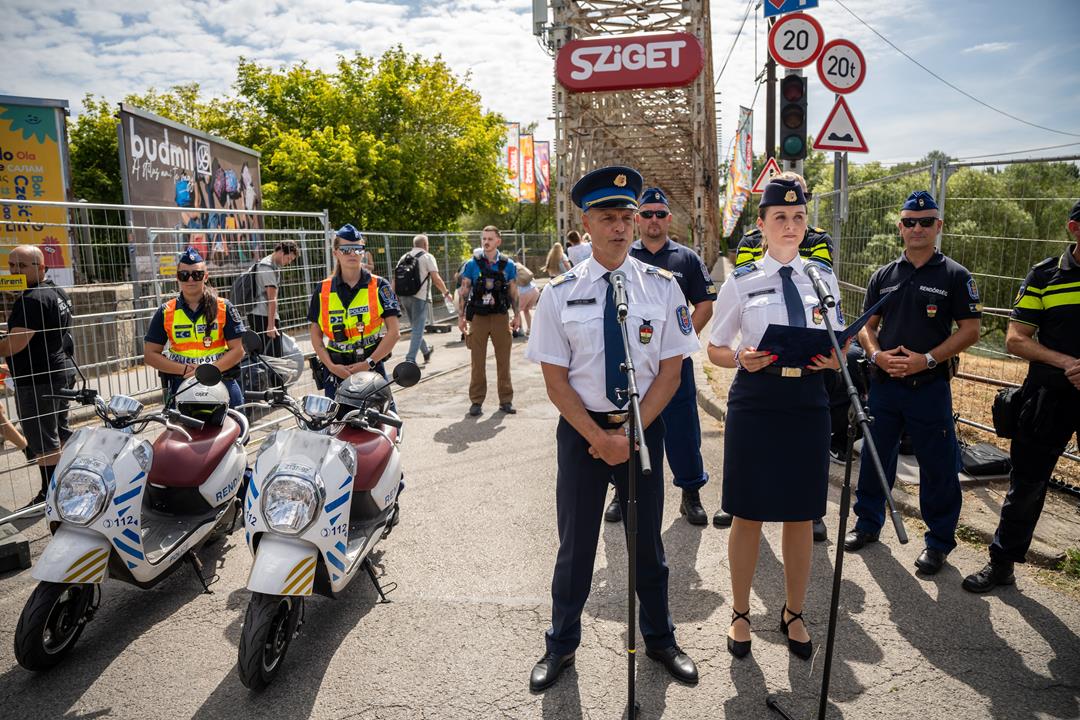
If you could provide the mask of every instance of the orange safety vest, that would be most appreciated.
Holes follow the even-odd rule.
[[[226,300],[219,298],[217,302],[217,310],[216,323],[209,333],[200,332],[197,321],[201,315],[192,320],[190,325],[182,324],[177,328],[175,321],[178,298],[175,298],[164,304],[164,328],[169,340],[169,353],[183,358],[198,359],[222,356],[227,350],[227,342],[224,336],[224,330],[226,322]]]
[[[378,340],[383,324],[381,300],[378,295],[378,277],[372,273],[367,287],[357,292],[347,309],[337,294],[331,290],[334,277],[327,278],[321,283],[320,298],[319,328],[328,340],[327,347],[332,350],[343,352],[351,351],[358,345],[364,347]],[[346,341],[335,340],[333,325],[344,328]],[[337,322],[331,323],[332,315]]]

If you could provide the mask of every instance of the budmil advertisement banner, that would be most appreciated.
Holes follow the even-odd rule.
[[[520,201],[524,203],[533,203],[537,202],[534,160],[534,138],[532,134],[520,136],[521,156],[521,177],[520,188],[521,196]]]
[[[0,96],[0,197],[6,200],[53,201],[68,201],[69,184],[66,125],[68,101]],[[69,286],[74,283],[73,260],[69,236],[67,210],[59,208],[3,203],[0,207],[0,268],[7,269],[7,254],[17,245],[35,245],[42,250],[50,279],[58,285]]]
[[[534,142],[535,150],[535,173],[537,194],[538,202],[545,204],[550,203],[550,178],[551,174],[550,169],[550,141]]]
[[[508,181],[508,187],[512,199],[516,202],[521,200],[520,185],[520,123],[506,123],[506,142],[504,160]]]
[[[125,203],[174,209],[131,211],[133,224],[137,227],[177,229],[185,232],[157,233],[145,243],[136,243],[136,268],[139,279],[151,279],[163,266],[158,263],[191,245],[213,265],[231,268],[248,265],[271,251],[271,241],[244,230],[261,228],[260,216],[251,213],[262,209],[262,199],[259,154],[252,150],[126,104],[120,104],[118,129]]]

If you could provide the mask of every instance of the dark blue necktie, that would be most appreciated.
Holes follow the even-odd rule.
[[[606,286],[606,296],[604,310],[604,340],[606,395],[609,400],[617,407],[621,409],[627,404],[627,398],[618,394],[617,389],[626,389],[626,376],[621,367],[625,360],[625,348],[617,317],[613,286],[609,282],[611,273],[607,272],[602,276]]]
[[[796,327],[806,327],[806,318],[801,296],[791,276],[794,269],[788,265],[778,269],[782,279],[783,294],[788,317],[788,325]]]

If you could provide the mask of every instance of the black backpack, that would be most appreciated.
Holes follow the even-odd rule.
[[[232,304],[242,311],[250,308],[244,306],[253,306],[258,300],[256,293],[257,286],[256,281],[256,275],[257,269],[261,261],[254,263],[247,271],[240,274],[233,282],[230,297]]]
[[[399,260],[394,270],[395,294],[399,296],[413,296],[418,294],[423,284],[420,275],[420,265],[419,260],[422,254],[416,254],[410,251]]]

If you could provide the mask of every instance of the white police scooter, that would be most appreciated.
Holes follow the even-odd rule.
[[[204,365],[177,389],[176,408],[143,415],[143,405],[131,397],[115,394],[107,403],[82,381],[82,390],[65,390],[54,396],[92,407],[105,426],[83,428],[74,433],[65,446],[47,491],[46,518],[53,537],[32,570],[32,576],[41,581],[29,598],[19,618],[13,645],[18,664],[35,671],[53,667],[69,653],[100,603],[100,586],[109,576],[144,589],[157,585],[187,558],[208,593],[196,552],[213,536],[226,531],[240,509],[236,497],[245,478],[248,423],[243,414],[228,408],[228,395],[216,366]],[[153,421],[166,427],[153,443],[137,436]]]
[[[297,427],[274,432],[265,439],[257,455],[244,504],[245,538],[255,560],[246,586],[252,591],[239,642],[238,671],[243,685],[260,690],[272,682],[280,670],[287,650],[302,624],[303,600],[314,593],[335,598],[363,568],[384,602],[386,597],[368,558],[376,544],[388,535],[397,520],[397,497],[403,474],[399,450],[402,421],[390,408],[392,383],[408,388],[419,381],[420,372],[415,363],[404,362],[395,367],[393,381],[371,372],[355,373],[338,388],[335,401],[319,395],[306,395],[300,404],[288,396],[282,387],[261,393],[244,393],[259,406],[285,409],[296,418]],[[243,341],[248,354],[258,357],[263,345],[257,335],[248,332]]]

